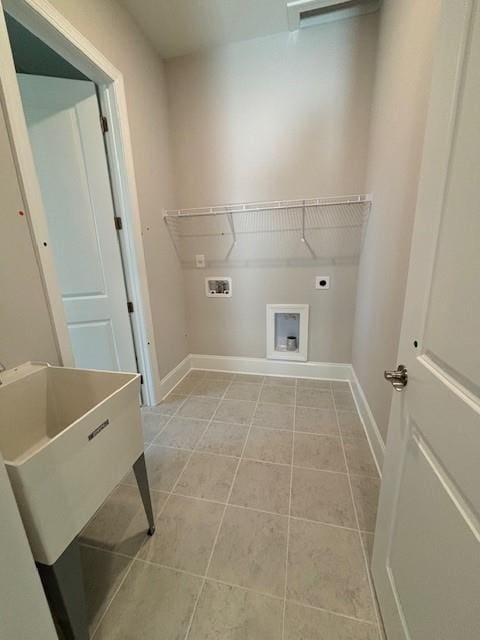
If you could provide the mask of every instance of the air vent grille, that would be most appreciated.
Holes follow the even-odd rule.
[[[359,0],[350,0],[333,5],[329,5],[325,7],[319,7],[303,11],[300,12],[300,21],[310,20],[314,18],[321,17],[325,16],[327,14],[331,14],[338,11],[341,11],[348,8],[352,8],[359,5]]]
[[[373,12],[378,10],[382,0],[291,0],[287,5],[289,25],[290,30],[296,30],[302,28],[319,25],[323,23],[352,17]]]

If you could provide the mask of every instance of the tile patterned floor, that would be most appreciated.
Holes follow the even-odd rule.
[[[82,534],[82,555],[92,637],[98,640],[162,639],[172,640],[378,640],[383,637],[368,570],[380,481],[347,383],[197,371],[190,372],[158,407],[143,411],[146,456],[158,529],[152,538],[146,537],[146,520],[132,473],[126,476],[89,523]]]

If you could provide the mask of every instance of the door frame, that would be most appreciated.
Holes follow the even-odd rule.
[[[38,263],[56,342],[59,361],[63,366],[74,366],[73,355],[45,214],[22,105],[10,43],[3,13],[3,9],[65,59],[97,84],[101,109],[108,121],[109,131],[105,136],[115,210],[122,219],[123,229],[119,236],[128,299],[133,303],[135,311],[131,316],[133,338],[140,372],[144,380],[144,401],[151,406],[160,402],[160,383],[141,227],[141,223],[123,76],[119,70],[54,8],[47,0],[0,0],[0,102],[4,112],[33,243]]]

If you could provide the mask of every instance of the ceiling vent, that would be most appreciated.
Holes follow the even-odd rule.
[[[313,26],[332,21],[356,16],[377,11],[381,5],[381,0],[289,0],[287,3],[289,30],[293,31],[303,28]]]

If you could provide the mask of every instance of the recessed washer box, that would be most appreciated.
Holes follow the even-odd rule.
[[[267,308],[266,320],[267,340],[266,350],[268,359],[306,361],[308,356],[308,327],[309,305],[305,304],[286,304],[282,305],[270,304]]]
[[[207,297],[218,298],[224,298],[232,296],[232,277],[226,277],[210,276],[205,278],[205,291]]]

